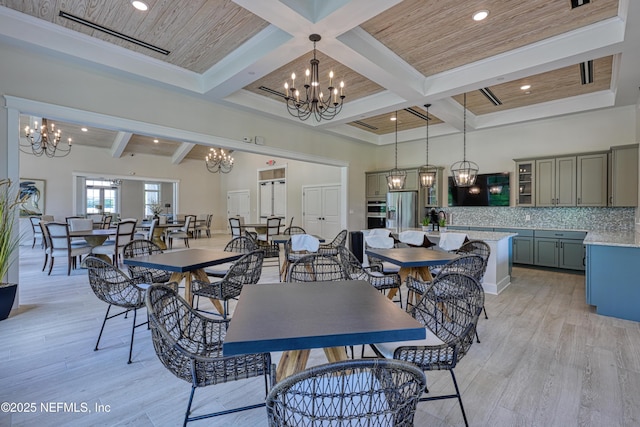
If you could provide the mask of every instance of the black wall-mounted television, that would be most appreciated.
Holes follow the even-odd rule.
[[[448,177],[449,187],[448,198],[449,206],[510,206],[510,198],[509,172],[504,173],[482,174],[478,174],[475,184],[470,187],[456,187],[453,177]]]

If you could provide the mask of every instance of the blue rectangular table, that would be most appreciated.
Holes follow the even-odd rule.
[[[366,281],[336,281],[327,282],[261,284],[244,287],[225,338],[223,349],[225,355],[233,355],[279,351],[284,351],[276,373],[278,380],[304,369],[312,348],[323,348],[328,360],[332,362],[347,359],[344,346],[408,340],[425,339],[425,328],[402,309],[389,300]]]

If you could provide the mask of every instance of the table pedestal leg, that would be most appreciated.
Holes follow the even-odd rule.
[[[166,250],[167,248],[166,244],[165,243],[162,238],[164,232],[164,228],[160,228],[156,227],[153,231],[152,239],[151,240],[159,246],[162,250]]]
[[[184,278],[185,284],[185,297],[184,297],[188,304],[192,304],[192,300],[193,298],[191,282],[192,282],[192,276],[201,281],[209,282],[208,277],[204,271],[205,270],[195,270],[191,272],[178,273],[180,272],[174,272],[171,274],[170,281],[174,281],[180,283]],[[223,307],[220,301],[216,299],[210,298],[211,301],[216,309],[220,314],[224,313]]]

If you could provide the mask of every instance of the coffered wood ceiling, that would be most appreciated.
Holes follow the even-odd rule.
[[[599,108],[635,104],[640,83],[638,46],[640,35],[629,28],[640,25],[640,7],[627,0],[594,0],[572,10],[570,0],[471,0],[456,2],[436,0],[176,0],[172,1],[148,0],[148,12],[135,11],[128,0],[0,0],[0,40],[4,38],[28,48],[36,47],[73,56],[77,48],[93,43],[95,55],[81,58],[100,66],[203,95],[213,102],[250,109],[278,120],[297,120],[288,115],[282,98],[259,87],[284,92],[283,84],[294,71],[301,78],[312,56],[313,44],[307,39],[311,32],[323,36],[317,45],[322,87],[328,86],[328,72],[333,69],[337,81],[345,80],[347,97],[342,113],[333,121],[317,123],[309,119],[305,124],[350,138],[376,144],[392,143],[395,125],[388,119],[399,110],[399,130],[416,130],[401,137],[408,141],[422,135],[425,121],[405,111],[407,107],[424,113],[423,104],[430,103],[434,136],[462,130],[462,94],[466,92],[470,130]],[[174,156],[178,149],[189,153],[178,158],[203,158],[208,148],[160,139],[103,130],[96,142],[82,142],[88,134],[76,136],[78,142],[112,149],[119,144],[119,155],[138,152]],[[169,51],[167,56],[59,16],[60,10]],[[593,60],[594,83],[581,84],[579,63]],[[33,36],[28,42],[10,21],[28,25]],[[487,88],[503,103],[496,106],[477,90]],[[478,23],[470,19],[474,11],[489,10],[488,18]],[[108,52],[110,58],[120,55],[128,61],[107,62],[101,52]],[[55,35],[61,26],[68,36],[63,44]],[[160,61],[175,67],[156,72]],[[76,125],[68,124],[69,132],[74,133]],[[519,88],[526,83],[532,87],[525,91]]]

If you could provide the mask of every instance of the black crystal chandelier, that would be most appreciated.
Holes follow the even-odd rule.
[[[38,157],[45,155],[50,158],[67,156],[71,152],[72,144],[72,139],[68,138],[67,143],[60,144],[62,131],[55,128],[55,123],[49,123],[47,119],[43,117],[42,124],[38,129],[38,123],[34,121],[34,129],[27,125],[24,130],[27,142],[20,141],[20,151],[25,153],[34,155]]]
[[[291,73],[291,84],[285,81],[285,100],[288,110],[291,115],[304,121],[313,115],[317,121],[333,119],[341,110],[345,96],[344,86],[344,82],[340,81],[339,88],[334,87],[334,73],[330,70],[329,77],[329,85],[325,95],[320,87],[319,72],[319,61],[316,57],[316,42],[321,41],[321,36],[317,34],[312,34],[308,37],[313,43],[313,58],[310,62],[310,67],[305,71],[304,90],[296,88],[296,73]]]
[[[209,172],[214,173],[228,173],[232,170],[234,163],[234,159],[230,155],[230,153],[227,153],[222,149],[217,150],[211,147],[209,154],[205,158],[206,167]]]
[[[469,187],[475,184],[477,174],[479,169],[477,164],[474,162],[466,160],[466,117],[467,113],[466,104],[466,92],[464,96],[463,106],[464,110],[463,123],[463,160],[454,163],[450,168],[453,175],[456,187]]]

